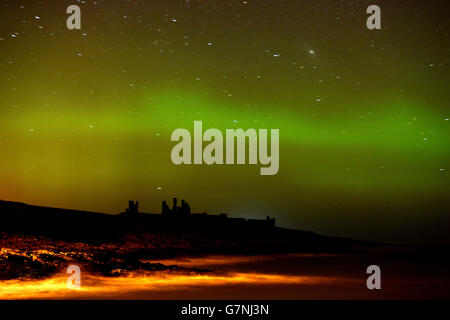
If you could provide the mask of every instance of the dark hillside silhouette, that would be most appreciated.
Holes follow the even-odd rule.
[[[56,208],[36,206],[15,202],[0,201],[0,232],[8,232],[43,235],[59,239],[83,241],[100,240],[114,240],[130,234],[160,233],[189,234],[197,236],[212,236],[216,239],[246,242],[240,249],[258,252],[275,252],[331,250],[343,250],[351,246],[369,245],[369,242],[322,236],[310,231],[293,230],[276,227],[274,218],[267,217],[265,220],[238,218],[231,218],[226,214],[191,213],[191,209],[188,203],[182,199],[181,206],[177,206],[177,201],[174,197],[171,210],[165,201],[162,202],[162,214],[143,213],[139,212],[139,202],[129,201],[129,206],[125,211],[119,214],[108,214]]]

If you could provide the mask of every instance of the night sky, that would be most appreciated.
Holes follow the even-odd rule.
[[[278,225],[315,231],[320,233],[376,240],[408,242],[450,241],[447,230],[450,226],[449,209],[450,134],[449,127],[450,21],[447,1],[330,1],[206,0],[10,1],[0,0],[0,198],[33,204],[114,213],[121,212],[131,199],[140,200],[143,212],[160,212],[160,202],[176,196],[188,200],[194,212],[226,212],[233,216],[252,218],[276,217]],[[193,120],[203,120],[203,128],[255,128],[280,129],[280,170],[276,176],[260,176],[259,165],[174,165],[169,155],[174,144],[169,136],[177,128],[193,129]],[[382,30],[366,29],[366,7],[378,3],[382,14]],[[67,30],[66,9],[71,3],[81,6],[82,30]]]

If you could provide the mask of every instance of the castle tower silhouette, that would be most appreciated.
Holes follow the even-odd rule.
[[[133,215],[134,215],[138,214],[138,211],[139,201],[134,201],[130,200],[129,202],[129,206],[126,210],[126,214]]]
[[[186,201],[182,199],[181,206],[177,206],[178,200],[177,202],[177,198],[173,198],[173,205],[171,210],[169,207],[166,201],[162,201],[162,209],[161,214],[165,216],[189,216],[191,213],[191,209],[189,205]]]

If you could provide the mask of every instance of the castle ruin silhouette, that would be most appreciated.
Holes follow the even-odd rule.
[[[189,205],[186,201],[182,199],[180,208],[177,205],[177,198],[173,198],[173,206],[171,210],[165,201],[162,201],[162,209],[161,214],[165,216],[167,215],[176,216],[189,216],[191,213],[191,209]]]
[[[217,214],[199,213],[191,213],[191,207],[185,200],[181,199],[181,206],[178,206],[178,202],[177,198],[173,198],[172,208],[169,207],[166,201],[162,201],[162,205],[161,214],[143,213],[139,212],[139,201],[130,200],[127,209],[119,215],[131,219],[140,219],[144,225],[151,224],[155,227],[161,226],[165,229],[194,229],[198,228],[227,229],[252,229],[265,230],[275,228],[275,218],[266,217],[266,219],[252,219],[228,217],[226,213]]]

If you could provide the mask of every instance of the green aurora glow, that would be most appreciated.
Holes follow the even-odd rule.
[[[64,29],[64,1],[49,8],[47,4],[9,5],[10,14],[1,13],[1,70],[0,167],[1,173],[0,198],[45,205],[115,213],[123,209],[129,199],[141,200],[144,211],[159,212],[161,201],[177,196],[188,200],[195,211],[226,212],[233,216],[257,217],[276,216],[282,226],[309,229],[324,233],[393,241],[436,241],[447,240],[450,138],[448,115],[449,81],[448,17],[427,5],[402,1],[386,7],[386,28],[376,33],[364,28],[364,0],[354,6],[341,4],[265,1],[261,4],[227,1],[234,6],[193,1],[169,1],[151,5],[144,1],[126,4],[116,1],[82,6],[84,27],[79,33]],[[259,165],[221,166],[175,166],[170,159],[170,133],[177,128],[193,129],[193,120],[203,120],[203,128],[280,128],[280,172],[274,177],[259,176]],[[411,34],[410,25],[419,26],[417,33]]]

